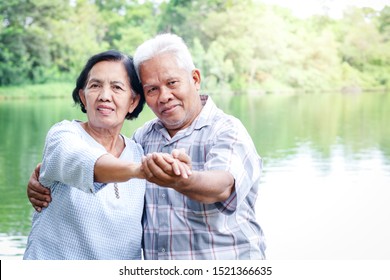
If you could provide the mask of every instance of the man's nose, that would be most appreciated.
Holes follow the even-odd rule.
[[[165,103],[169,101],[172,97],[172,90],[169,88],[164,86],[160,88],[159,100],[160,102]]]

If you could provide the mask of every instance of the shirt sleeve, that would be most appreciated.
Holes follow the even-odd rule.
[[[82,137],[78,128],[72,123],[68,121],[63,121],[53,126],[49,131],[47,135],[44,149],[43,158],[39,179],[42,185],[46,187],[50,187],[57,181],[69,186],[75,187],[85,192],[90,192],[94,193],[101,189],[105,184],[94,182],[94,166],[98,158],[107,153],[103,148],[94,147],[89,144]]]
[[[257,191],[262,169],[262,160],[258,154],[250,136],[245,128],[239,120],[234,118],[226,121],[216,135],[214,142],[208,154],[205,166],[205,170],[224,170],[232,174],[235,181],[235,187],[234,191],[227,200],[223,202],[219,202],[215,204],[219,211],[228,215],[232,214],[248,195],[254,195]]]

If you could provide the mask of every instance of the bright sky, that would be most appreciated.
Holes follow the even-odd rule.
[[[296,16],[305,18],[313,14],[319,14],[324,13],[325,9],[323,8],[325,7],[329,8],[328,15],[335,18],[341,18],[343,11],[347,6],[367,7],[371,7],[376,10],[380,10],[386,5],[390,5],[390,0],[310,0],[312,1],[304,0],[262,0],[262,2],[269,4],[274,4],[290,8]]]

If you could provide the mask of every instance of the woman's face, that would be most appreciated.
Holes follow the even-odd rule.
[[[85,88],[79,91],[80,98],[85,107],[87,114],[89,126],[95,129],[105,129],[110,130],[117,129],[121,130],[126,115],[134,110],[138,104],[140,96],[133,97],[131,91],[130,82],[125,68],[122,62],[118,61],[102,61],[95,64],[89,72],[88,79]]]

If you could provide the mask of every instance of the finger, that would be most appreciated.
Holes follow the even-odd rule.
[[[153,182],[155,182],[154,180],[158,178],[161,178],[164,173],[162,169],[156,164],[156,159],[159,157],[155,154],[148,154],[146,158],[145,165],[145,166],[147,169],[147,178],[148,180],[152,180],[153,178]]]
[[[47,188],[43,186],[37,181],[35,182],[29,182],[28,187],[28,191],[31,191],[33,193],[37,193],[43,195],[49,195],[51,194],[50,189]]]
[[[192,175],[192,173],[191,166],[185,163],[181,162],[180,161],[181,167],[183,169],[181,169],[183,173],[186,173],[187,177],[185,178],[187,178]]]
[[[29,197],[30,202],[34,205],[38,206],[42,206],[47,207],[47,206],[51,201],[51,196],[49,195],[44,195],[38,192],[30,192]],[[39,202],[39,204],[36,203]]]
[[[181,154],[186,154],[185,151],[185,149],[183,148],[179,148],[181,149],[173,149],[171,155],[172,153],[172,157],[177,159],[178,158],[179,158]]]
[[[37,168],[41,166],[39,165],[34,171],[31,175],[28,183],[28,187],[27,191],[32,190],[39,192],[43,194],[50,194],[50,190],[39,183],[41,182],[38,181],[39,175],[39,170],[37,173]]]
[[[184,172],[186,173],[188,177],[192,175],[192,173],[191,166],[190,166],[186,164],[182,163],[183,169],[184,167]]]
[[[175,175],[179,176],[180,174],[180,170],[177,163],[177,159],[176,161],[170,154],[163,153],[165,154],[161,154],[160,153],[161,157],[156,157],[156,159],[155,161],[166,174]]]
[[[189,167],[191,170],[191,159],[189,155],[187,155],[184,148],[179,148],[181,149],[174,149],[172,152],[172,157],[179,160],[180,161],[186,163]]]
[[[180,169],[180,173],[179,176],[180,174],[182,178],[188,178],[188,174],[186,169],[186,165],[178,161],[177,162],[178,168]]]
[[[162,157],[165,162],[170,164],[167,165],[162,162],[163,163],[159,164],[162,169],[168,174],[172,174],[172,170],[173,172],[173,174],[179,176],[181,175],[181,170],[179,166],[179,164],[180,162],[174,159],[171,155],[167,154],[162,154]]]
[[[41,163],[38,163],[34,170],[33,174],[35,174],[36,178],[39,178],[40,171],[41,165]]]
[[[173,173],[171,165],[167,163],[160,157],[156,154],[157,155],[154,155],[152,159],[148,160],[148,166],[150,170],[153,174],[153,182],[160,185],[168,185],[172,183],[172,181],[176,180],[177,176]],[[156,161],[160,163],[158,164],[163,164],[165,171],[157,164],[156,165]]]
[[[153,154],[153,158],[155,165],[156,165],[154,170],[159,173],[163,172],[168,175],[172,175],[178,173],[177,175],[180,175],[180,170],[177,165],[177,161],[173,159],[172,161],[170,158],[171,156],[168,154],[163,154],[155,153]]]
[[[177,149],[173,149],[171,153],[171,154],[173,158],[177,158],[179,155],[180,151]]]
[[[180,176],[182,173],[180,166],[180,164],[176,159],[171,165],[173,172],[175,175]]]
[[[169,154],[165,153],[161,153],[163,154],[160,154],[165,161],[170,164],[174,163],[175,159]]]
[[[179,154],[178,159],[179,160],[182,162],[183,162],[189,165],[191,164],[191,158],[185,153],[183,152]]]
[[[38,200],[34,198],[30,198],[30,201],[32,205],[35,209],[39,208],[46,207],[48,206],[48,202],[42,200]]]
[[[28,184],[27,193],[28,197],[33,197],[37,199],[44,200],[48,202],[52,201],[51,200],[51,194],[50,189],[43,187],[40,183],[36,181],[34,182],[30,181]]]

